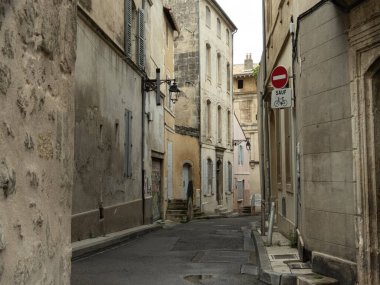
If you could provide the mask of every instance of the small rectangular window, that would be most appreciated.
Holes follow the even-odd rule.
[[[242,80],[238,80],[238,89],[243,89],[244,85],[244,81]]]

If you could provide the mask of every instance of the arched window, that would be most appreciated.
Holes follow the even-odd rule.
[[[221,80],[222,82],[221,75],[221,55],[219,52],[217,55],[217,80],[219,87],[221,84]]]
[[[218,117],[217,115],[218,123],[218,142],[221,143],[222,141],[222,126],[221,111],[221,106],[218,106]]]
[[[208,44],[206,44],[206,73],[207,79],[211,79],[211,46]]]
[[[232,178],[233,180],[232,175],[232,165],[230,161],[228,161],[228,187],[227,191],[232,192]]]
[[[207,133],[207,137],[211,137],[211,126],[212,128],[211,123],[212,119],[211,118],[211,101],[209,100],[207,100],[207,104],[206,111],[207,112],[206,117],[207,123],[206,121]]]
[[[230,93],[231,89],[230,91],[231,87],[231,76],[230,65],[228,62],[226,67],[227,69],[227,93]]]
[[[227,144],[230,145],[231,143],[231,111],[228,111],[227,116]]]
[[[209,7],[207,5],[206,8],[206,26],[210,28],[211,28],[211,12]]]
[[[238,148],[238,165],[243,165],[244,163],[244,157],[243,146],[240,144]]]
[[[226,43],[229,47],[230,41],[230,33],[228,29],[226,29]]]

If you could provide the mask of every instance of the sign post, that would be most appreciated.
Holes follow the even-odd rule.
[[[287,84],[289,79],[287,69],[283,66],[278,66],[272,70],[271,79],[272,85],[275,89],[272,92],[271,103],[271,108],[276,109],[288,108],[292,107],[292,88],[284,88]]]

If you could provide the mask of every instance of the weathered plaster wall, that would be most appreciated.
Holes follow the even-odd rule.
[[[183,185],[182,172],[184,163],[188,163],[192,166],[192,170],[191,177],[193,181],[194,190],[200,188],[200,172],[199,157],[200,157],[198,144],[200,144],[196,138],[191,138],[179,134],[175,134],[173,139],[176,143],[174,144],[173,151],[173,190],[174,198],[179,199],[186,198],[185,194],[183,190]]]
[[[302,65],[296,65],[296,73],[298,82],[296,92],[298,96],[297,109],[297,121],[301,155],[301,169],[302,213],[301,231],[307,248],[350,260],[355,261],[356,255],[354,227],[355,213],[354,195],[355,177],[353,170],[353,156],[351,102],[349,91],[348,41],[346,31],[348,22],[347,16],[329,1],[312,14],[302,20],[300,27],[298,46],[302,60]]]
[[[112,40],[122,48],[124,47],[124,0],[78,0],[79,4],[88,14],[105,32]]]
[[[70,260],[71,254],[70,229],[71,195],[73,179],[74,110],[73,77],[75,59],[76,31],[76,1],[63,0],[59,1],[29,0],[11,1],[7,0],[0,3],[0,97],[2,107],[0,113],[0,189],[0,284],[70,284]]]
[[[88,238],[107,232],[120,230],[142,224],[141,137],[141,128],[142,124],[141,109],[142,104],[141,85],[141,78],[119,55],[84,22],[80,19],[78,23],[78,42],[76,67],[78,71],[75,77],[76,82],[75,95],[76,104],[75,111],[75,184],[73,196],[73,240]],[[132,178],[124,177],[125,161],[124,145],[126,129],[125,116],[125,110],[132,111]],[[102,204],[105,218],[101,219],[99,209]],[[88,222],[86,227],[83,227],[84,220]]]

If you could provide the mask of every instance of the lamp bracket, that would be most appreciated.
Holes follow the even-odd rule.
[[[157,87],[157,82],[160,85],[164,83],[168,84],[170,86],[173,81],[175,83],[176,80],[174,79],[156,80],[157,79],[151,80],[152,79],[148,79],[144,81],[145,85],[144,86],[144,91],[148,92],[153,91],[155,91]]]

